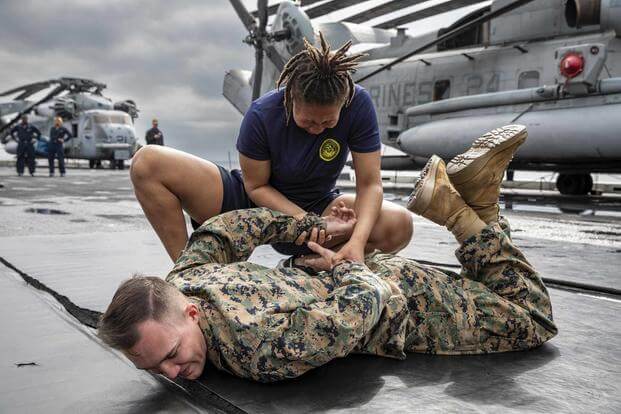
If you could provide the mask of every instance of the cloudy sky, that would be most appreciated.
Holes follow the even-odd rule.
[[[114,100],[131,99],[136,101],[141,111],[135,127],[142,138],[153,117],[158,117],[168,145],[217,161],[226,160],[229,154],[236,159],[234,144],[241,116],[222,96],[222,82],[225,71],[232,68],[252,69],[254,50],[241,42],[247,33],[227,0],[186,0],[175,2],[160,0],[64,0],[0,0],[0,92],[22,84],[64,76],[86,77],[108,84],[105,94]],[[333,21],[388,0],[369,0],[361,5],[323,17],[321,21]],[[419,22],[414,29],[417,33],[449,23],[456,17],[450,15]],[[444,1],[432,0],[423,5],[407,8],[406,12]],[[253,10],[254,0],[245,0],[247,7]]]

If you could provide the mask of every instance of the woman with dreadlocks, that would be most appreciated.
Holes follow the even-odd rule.
[[[346,234],[329,240],[323,232],[313,231],[307,239],[331,246],[343,244],[335,260],[346,259],[363,261],[365,251],[376,249],[386,252],[396,252],[408,244],[412,234],[412,220],[409,211],[384,200],[380,172],[380,142],[376,114],[369,93],[353,82],[351,74],[363,54],[346,55],[352,41],[333,52],[320,32],[320,49],[305,41],[305,49],[290,59],[277,82],[277,88],[254,101],[244,116],[237,141],[241,170],[229,171],[212,163],[169,148],[148,146],[138,151],[133,160],[131,174],[137,198],[172,259],[176,260],[187,240],[182,208],[197,222],[201,223],[212,216],[231,210],[258,206],[267,207],[291,215],[302,217],[308,212],[326,216],[351,215],[352,208],[357,218],[355,227]],[[356,195],[343,195],[334,187],[351,150],[356,177]],[[279,252],[295,255],[306,254],[305,247],[292,244],[274,245]]]

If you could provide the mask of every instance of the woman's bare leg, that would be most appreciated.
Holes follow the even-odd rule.
[[[218,168],[215,164],[184,152],[156,145],[147,145],[139,150],[133,157],[130,174],[136,196],[148,220],[159,237],[172,260],[176,260],[188,240],[185,219],[183,213],[183,209],[196,221],[200,223],[220,213],[223,196],[223,188],[221,176]]]

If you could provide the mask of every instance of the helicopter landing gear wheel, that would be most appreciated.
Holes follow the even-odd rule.
[[[95,160],[89,160],[89,168],[92,169],[94,168],[96,163]]]
[[[593,181],[590,174],[559,174],[559,175],[556,181],[556,186],[560,193],[566,195],[586,195],[590,193],[593,186]]]

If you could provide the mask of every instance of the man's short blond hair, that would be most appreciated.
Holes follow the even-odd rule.
[[[136,275],[121,284],[115,293],[111,302],[107,309],[100,319],[98,327],[98,336],[109,346],[115,349],[124,350],[130,349],[141,339],[137,328],[140,323],[151,319],[161,322],[167,319],[181,317],[183,313],[183,305],[187,302],[187,298],[175,287],[158,277],[140,276]]]

